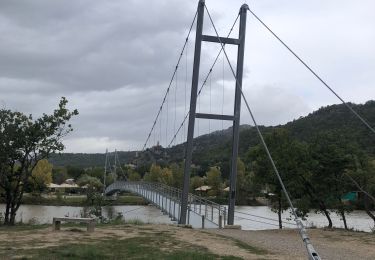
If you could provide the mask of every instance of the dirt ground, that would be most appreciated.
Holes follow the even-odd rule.
[[[333,230],[309,229],[308,232],[312,243],[322,259],[375,259],[375,234],[371,233],[344,231],[346,230]],[[306,259],[306,251],[301,239],[297,230],[275,230],[253,231],[231,230],[225,230],[210,230],[211,233],[218,234],[237,239],[249,244],[265,249],[274,254],[277,258],[302,259]]]
[[[244,259],[275,259],[275,256],[267,253],[267,251],[242,245],[238,245],[236,240],[194,229],[178,227],[171,225],[150,225],[120,225],[96,228],[95,232],[91,233],[87,233],[84,228],[74,228],[64,227],[59,231],[53,231],[51,227],[40,229],[22,231],[0,232],[0,252],[5,250],[9,247],[16,251],[18,250],[44,248],[68,244],[91,243],[95,243],[107,238],[114,238],[123,239],[154,234],[160,235],[167,234],[172,237],[176,241],[182,241],[194,245],[207,248],[212,253],[222,256],[235,256]],[[175,243],[171,242],[162,249],[166,250],[181,249],[173,247],[179,247],[182,243]]]
[[[256,231],[229,230],[225,229],[204,230],[184,228],[171,225],[117,225],[99,227],[92,233],[87,233],[84,228],[63,227],[61,231],[53,231],[51,227],[30,230],[0,231],[0,252],[2,256],[11,247],[14,251],[52,247],[67,244],[96,243],[104,239],[124,239],[150,235],[159,236],[167,235],[172,238],[170,243],[164,244],[162,250],[177,250],[185,243],[173,243],[182,242],[199,247],[205,247],[211,252],[221,256],[235,256],[244,259],[306,259],[304,246],[296,230],[278,230]],[[375,234],[356,232],[349,232],[341,230],[327,231],[313,228],[309,233],[312,242],[322,259],[375,259]]]

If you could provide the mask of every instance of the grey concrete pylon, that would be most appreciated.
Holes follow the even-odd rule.
[[[236,79],[237,79],[235,91],[234,119],[233,123],[232,150],[230,181],[228,213],[228,225],[234,225],[234,215],[236,192],[237,168],[238,149],[239,141],[240,111],[241,113],[241,98],[242,82],[243,74],[244,54],[246,31],[246,25],[247,11],[248,7],[247,4],[243,4],[240,10],[239,42],[237,57],[237,64]]]
[[[193,139],[194,135],[195,119],[197,96],[198,87],[199,79],[199,73],[200,63],[202,36],[204,13],[205,0],[200,0],[198,4],[197,22],[196,31],[195,47],[193,71],[191,93],[190,106],[189,119],[186,148],[185,159],[184,173],[183,190],[181,198],[181,206],[179,224],[186,224],[187,209],[188,203],[188,197],[190,182],[190,174],[192,158]]]
[[[244,56],[245,35],[246,27],[247,5],[243,5],[240,10],[240,14],[239,39],[235,39],[204,35],[202,35],[205,4],[205,0],[200,0],[198,4],[197,26],[196,33],[194,59],[191,94],[187,140],[185,157],[184,176],[183,189],[181,199],[181,213],[179,221],[180,224],[186,224],[186,219],[188,207],[188,198],[190,178],[192,158],[195,118],[199,118],[223,120],[233,120],[233,126],[232,162],[230,182],[230,195],[228,215],[228,224],[232,225],[234,220],[234,212],[236,188],[237,163],[239,136],[240,111],[241,105],[241,88],[239,91],[236,86],[235,96],[234,115],[219,115],[196,113],[197,93],[198,89],[201,52],[201,47],[202,41],[219,43],[222,44],[232,44],[238,46],[237,63],[237,80],[240,88],[242,87],[242,83]]]

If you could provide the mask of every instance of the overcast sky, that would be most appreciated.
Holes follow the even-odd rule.
[[[38,116],[43,112],[50,113],[56,107],[61,96],[67,97],[70,108],[77,108],[80,113],[73,121],[74,132],[65,139],[66,152],[104,152],[106,148],[122,150],[141,149],[164,95],[195,12],[197,1],[188,0],[104,0],[100,1],[84,0],[67,1],[61,0],[0,0],[0,106]],[[287,43],[301,56],[347,101],[362,103],[375,97],[375,15],[375,0],[346,0],[257,0],[246,3]],[[315,79],[249,14],[247,26],[245,69],[243,88],[259,124],[272,125],[282,124],[311,112],[322,106],[337,103],[337,99]],[[149,144],[153,145],[158,139],[164,147],[169,142],[188,108],[195,35],[193,31],[168,99],[169,114],[164,110]],[[198,111],[229,114],[233,112],[233,93],[235,85],[228,66],[221,57],[200,97]],[[205,0],[221,36],[226,36],[243,1],[233,0]],[[204,78],[220,47],[216,44],[204,43],[202,49],[201,81]],[[228,127],[228,123],[206,121],[197,122],[196,135]],[[206,14],[203,33],[214,34]],[[251,124],[249,116],[242,110],[241,124]],[[234,47],[227,49],[235,66],[236,54]],[[181,142],[187,132],[183,129],[176,142]],[[235,27],[232,37],[237,37],[239,28]]]

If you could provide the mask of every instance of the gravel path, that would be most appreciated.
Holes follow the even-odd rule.
[[[371,259],[375,259],[375,234],[359,232],[352,232],[340,230],[330,230],[312,229],[307,231],[315,248],[323,259]],[[253,231],[234,230],[224,229],[214,229],[209,232],[235,238],[251,245],[257,246],[267,250],[272,253],[278,258],[297,259],[306,259],[306,255],[304,246],[298,234],[297,230],[275,230]]]

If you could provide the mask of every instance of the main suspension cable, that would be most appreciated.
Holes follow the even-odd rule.
[[[162,102],[152,126],[150,131],[143,146],[142,151],[144,151],[150,138],[160,114],[167,97],[167,95],[168,95],[175,76],[183,54],[187,45],[189,37],[193,27],[195,21],[197,16],[198,11],[196,11],[192,22],[189,29],[188,33],[181,51],[176,65],[170,81],[167,89]]]
[[[369,123],[350,106],[344,99],[339,96],[337,92],[333,90],[334,89],[327,84],[307,63],[298,55],[275,33],[249,8],[248,7],[248,11],[274,36],[285,48],[303,64],[320,82],[331,92],[360,120],[366,126],[374,133],[375,133],[375,128],[371,127]]]
[[[236,82],[236,89],[240,92],[243,99],[259,136],[262,144],[264,148],[271,163],[275,173],[290,207],[293,215],[295,219],[294,219],[300,232],[301,237],[304,242],[310,258],[319,260],[320,258],[318,254],[313,247],[311,243],[303,223],[300,218],[299,218],[292,202],[282,179],[280,174],[270,153],[270,152],[257,123],[251,109],[243,92],[237,78],[232,65],[225,49],[223,49],[225,56],[234,78]],[[223,44],[208,9],[205,4],[205,8],[208,15],[210,21],[216,34],[216,36],[221,46],[223,46]]]

